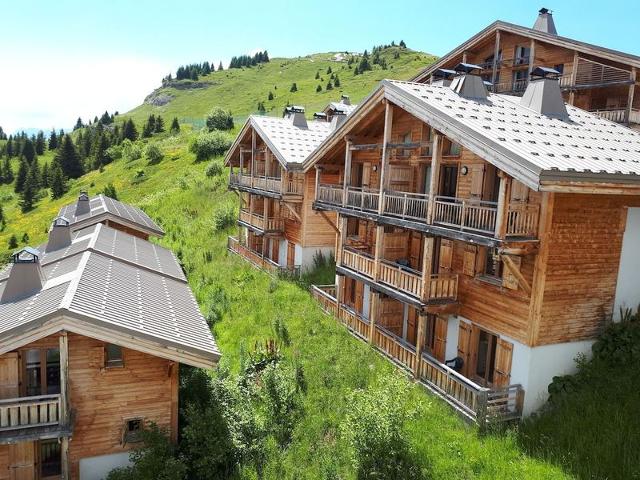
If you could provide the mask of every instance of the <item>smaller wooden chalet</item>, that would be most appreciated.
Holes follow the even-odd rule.
[[[100,480],[113,468],[127,464],[129,450],[140,442],[139,431],[147,421],[167,429],[175,442],[178,429],[178,374],[180,364],[211,369],[217,362],[220,354],[177,260],[172,252],[139,237],[99,222],[76,230],[68,219],[59,216],[51,227],[48,242],[37,249],[27,247],[14,253],[11,264],[0,273],[0,479],[65,479]]]
[[[453,68],[460,63],[469,63],[481,66],[481,77],[489,83],[491,92],[520,96],[525,92],[532,72],[537,66],[550,67],[560,72],[559,84],[565,101],[570,104],[616,122],[640,128],[640,96],[635,94],[640,57],[558,35],[552,13],[549,9],[541,8],[532,29],[500,20],[493,23],[455,48],[419,73],[412,81],[427,83],[450,76]]]
[[[304,172],[316,171],[315,209],[337,213],[336,285],[314,287],[313,293],[326,310],[337,316],[356,335],[366,340],[469,418],[481,422],[510,419],[531,413],[545,401],[552,377],[573,371],[577,354],[588,354],[595,337],[620,308],[635,308],[640,302],[637,286],[640,281],[640,133],[564,103],[558,81],[559,71],[537,66],[522,97],[489,93],[476,65],[460,64],[450,82],[419,83],[384,80],[304,162]]]
[[[315,177],[313,172],[303,172],[301,168],[303,161],[327,136],[346,115],[342,110],[333,112],[331,121],[324,115],[316,115],[315,120],[306,120],[304,107],[295,106],[287,108],[283,117],[250,116],[226,156],[225,163],[231,167],[229,188],[239,193],[241,202],[238,237],[229,237],[229,250],[241,255],[253,263],[269,271],[286,271],[296,273],[312,264],[314,255],[318,252],[326,255],[333,252],[335,243],[334,214],[314,211],[311,206],[315,195]]]
[[[92,198],[83,190],[75,203],[64,206],[60,211],[58,215],[69,220],[72,232],[99,223],[103,224],[147,240],[151,236],[160,237],[164,236],[164,231],[140,208],[124,203],[101,194],[97,195]]]

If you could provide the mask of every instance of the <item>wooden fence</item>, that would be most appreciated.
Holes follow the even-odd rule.
[[[0,400],[0,431],[5,431],[36,427],[55,425],[59,424],[60,420],[60,394],[56,395],[49,395]]]

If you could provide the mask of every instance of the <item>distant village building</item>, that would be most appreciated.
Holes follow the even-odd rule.
[[[103,196],[90,199],[83,193],[77,204],[66,206],[52,224],[47,243],[35,249],[27,247],[14,253],[11,264],[0,275],[0,478],[21,479],[103,479],[112,468],[127,464],[129,451],[140,442],[139,431],[149,421],[167,429],[175,442],[178,429],[178,377],[180,364],[211,369],[221,356],[173,252],[143,239],[150,235],[161,235],[162,231],[141,210]]]

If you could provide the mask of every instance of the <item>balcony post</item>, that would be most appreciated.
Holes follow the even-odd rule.
[[[416,342],[416,355],[414,371],[414,378],[418,378],[420,375],[420,367],[421,363],[420,360],[423,346],[425,342],[426,326],[426,314],[421,312],[418,317],[418,328]]]
[[[497,210],[496,214],[495,235],[496,238],[503,239],[506,237],[506,233],[508,220],[508,207],[509,203],[507,199],[510,188],[511,179],[503,172],[499,172],[500,182],[499,186]]]
[[[569,87],[570,87],[569,101],[567,102],[571,105],[574,105],[575,97],[575,84],[577,76],[579,59],[578,52],[574,50],[574,54],[571,74],[570,83]]]
[[[375,328],[376,320],[379,310],[379,295],[377,292],[371,291],[370,295],[371,301],[369,319],[369,323],[368,342],[373,345],[375,338]]]
[[[256,155],[256,136],[255,129],[252,129],[252,133],[251,156],[251,187],[254,187],[255,170],[256,166],[255,153]]]
[[[431,175],[429,189],[429,196],[427,216],[427,223],[430,224],[433,222],[433,217],[435,205],[435,200],[437,193],[439,182],[441,157],[442,155],[442,144],[443,144],[440,133],[434,130],[432,150],[431,171]]]
[[[384,242],[384,225],[376,225],[376,241],[374,255],[374,280],[379,281],[380,277],[381,263],[381,259],[383,254]]]
[[[68,341],[67,332],[63,331],[59,338],[60,362],[60,383],[61,387],[60,398],[60,418],[62,426],[69,426],[68,391]]]
[[[336,251],[336,265],[339,266],[342,264],[342,255],[345,243],[346,243],[347,223],[347,217],[340,215],[338,222],[339,233],[338,238],[338,243]]]
[[[381,161],[380,184],[380,192],[384,193],[388,187],[390,175],[389,174],[389,151],[388,144],[390,143],[391,139],[393,116],[393,105],[387,100],[385,104],[385,117],[384,124],[383,145]],[[381,216],[384,210],[384,202],[382,198],[379,198],[378,212]]]
[[[316,202],[318,200],[320,181],[321,169],[322,168],[316,165],[315,168],[315,192],[314,194]]]
[[[343,192],[342,205],[345,206],[347,201],[347,190],[350,184],[351,180],[351,174],[352,152],[352,141],[349,137],[345,137],[346,142],[345,159],[345,163],[343,179]]]
[[[435,238],[430,236],[425,235],[423,242],[422,272],[421,298],[423,302],[429,301],[430,291],[430,281],[432,273],[432,267],[434,250]]]
[[[500,30],[497,30],[496,32],[494,52],[493,62],[492,69],[492,81],[491,79],[492,84],[495,84],[497,76],[498,57],[500,50]]]
[[[632,67],[630,75],[630,79],[633,83],[629,85],[628,98],[627,103],[627,107],[625,111],[625,123],[630,126],[631,112],[633,107],[634,93],[635,89],[636,73],[636,67]]]

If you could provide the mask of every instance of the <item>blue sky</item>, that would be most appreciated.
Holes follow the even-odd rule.
[[[271,56],[294,56],[323,51],[361,51],[374,45],[403,39],[410,48],[442,55],[497,18],[531,27],[541,6],[553,9],[558,34],[640,55],[640,45],[637,39],[637,21],[640,17],[640,2],[616,0],[591,2],[573,0],[548,2],[484,0],[432,1],[403,0],[387,1],[315,0],[225,1],[183,0],[170,2],[141,0],[82,1],[78,0],[0,0],[0,125],[8,131],[25,127],[49,128],[71,126],[77,116],[92,117],[106,109],[124,111],[134,107],[160,82],[161,78],[181,64],[206,60],[225,63],[234,55],[267,49]]]

